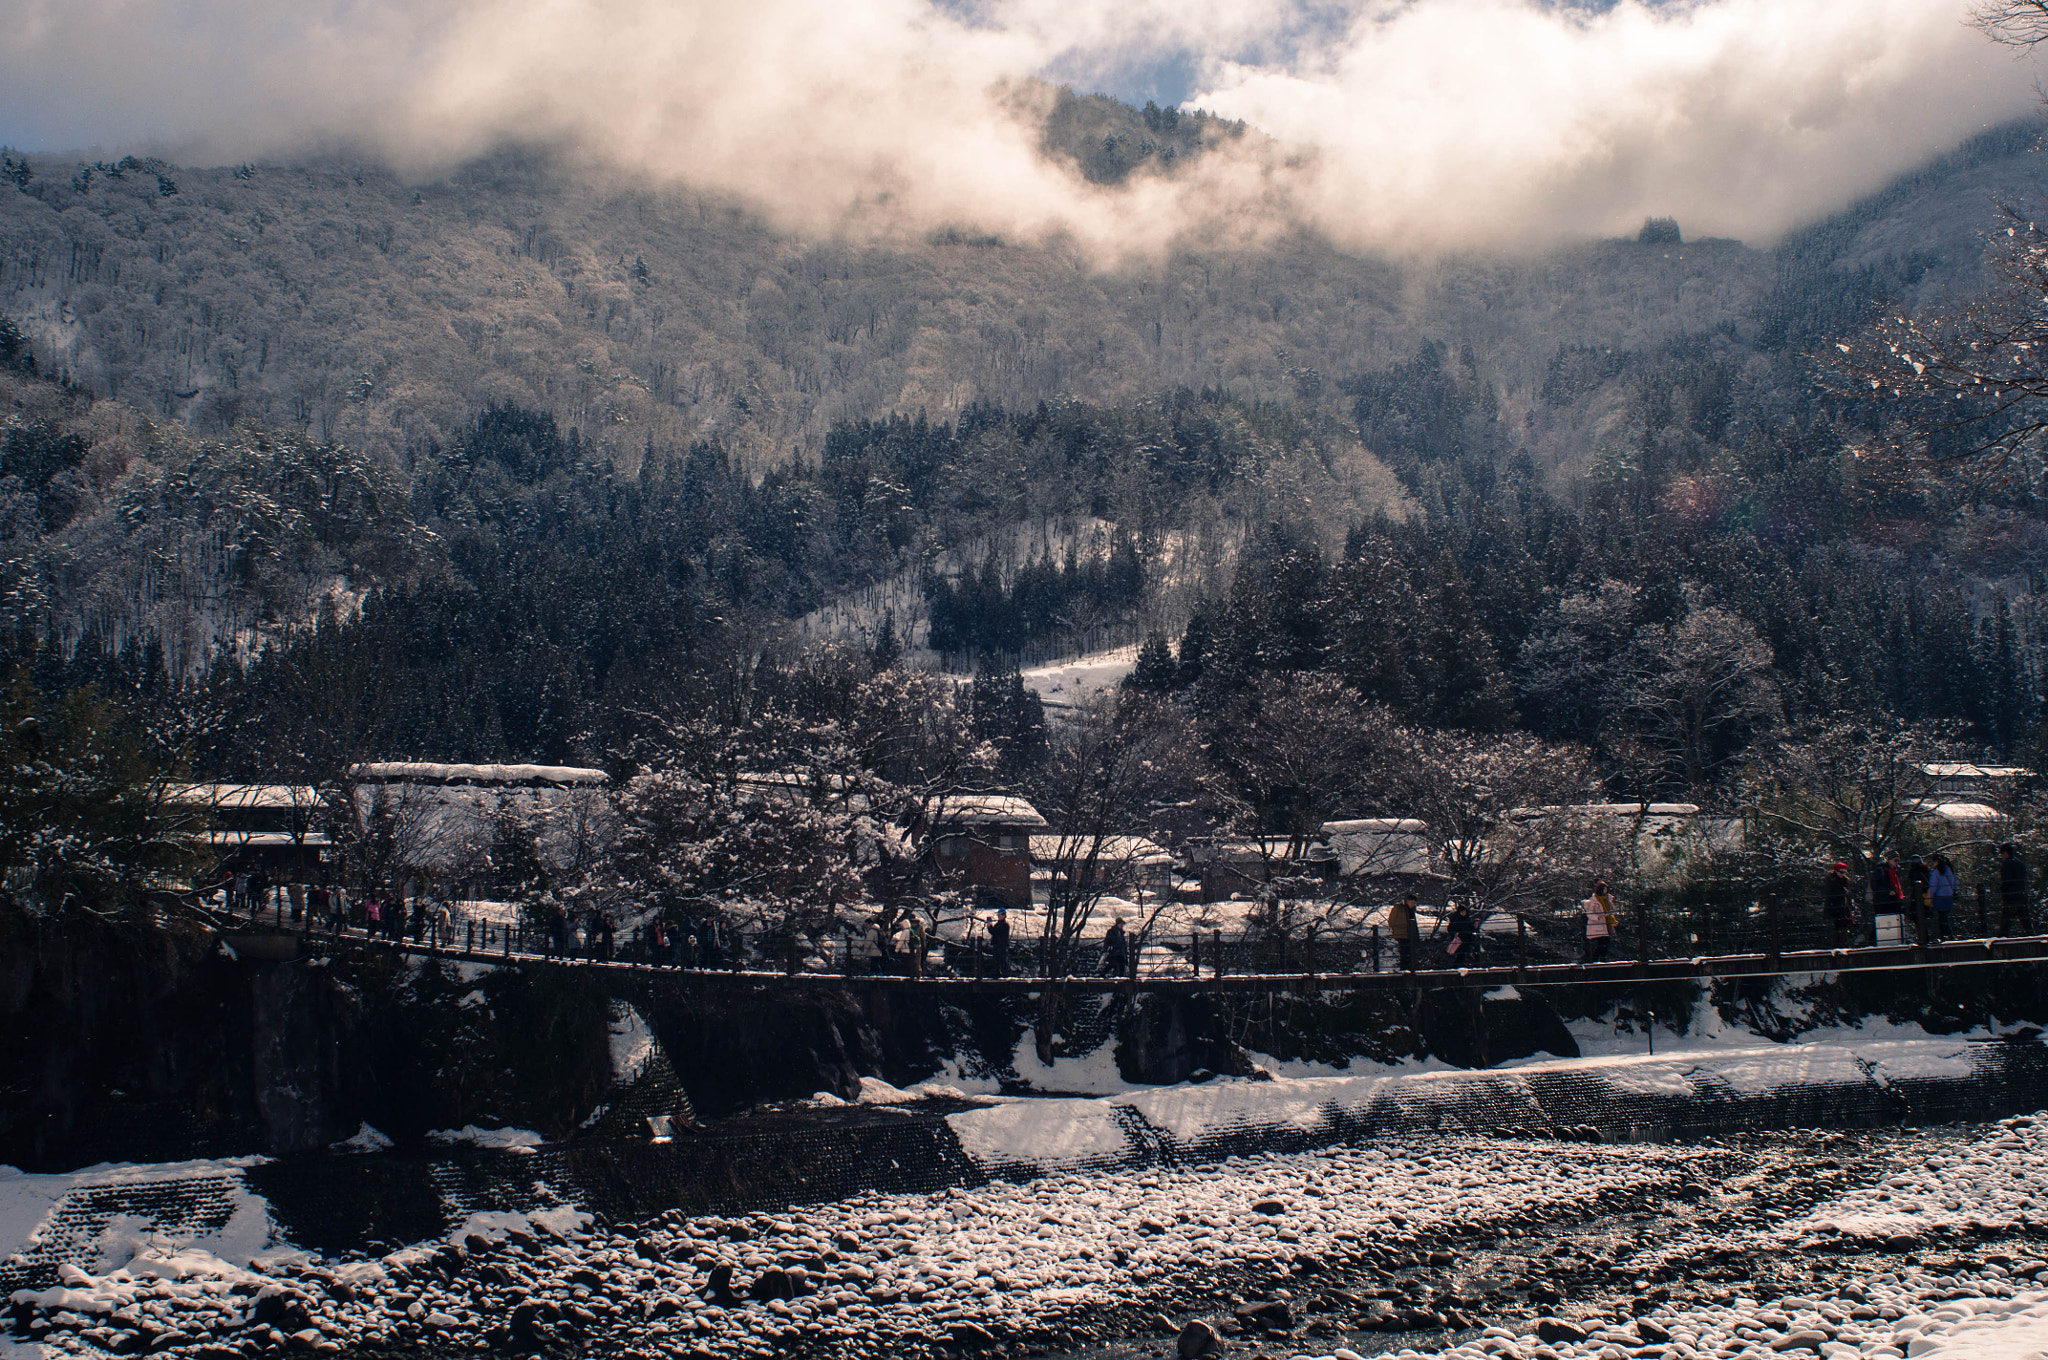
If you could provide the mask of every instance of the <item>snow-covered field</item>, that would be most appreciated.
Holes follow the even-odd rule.
[[[1072,707],[1118,688],[1136,663],[1138,646],[1132,645],[1095,653],[1068,661],[1026,669],[1021,673],[1024,684],[1050,706]]]

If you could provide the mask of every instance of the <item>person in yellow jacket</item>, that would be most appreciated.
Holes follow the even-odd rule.
[[[1416,971],[1415,952],[1419,931],[1416,911],[1418,899],[1410,892],[1389,912],[1388,928],[1397,945],[1399,967],[1403,971]]]
[[[1605,880],[1595,880],[1592,886],[1592,893],[1583,905],[1586,918],[1586,941],[1583,962],[1590,963],[1606,960],[1608,956],[1614,934],[1618,928],[1618,913]]]

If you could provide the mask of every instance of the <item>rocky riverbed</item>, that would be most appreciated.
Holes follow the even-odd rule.
[[[446,1239],[375,1257],[266,1251],[239,1265],[177,1242],[107,1238],[62,1267],[58,1285],[12,1295],[13,1352],[164,1354],[219,1360],[268,1354],[447,1355],[514,1348],[575,1355],[927,1356],[986,1354],[1332,1356],[1400,1351],[1461,1356],[1917,1355],[1968,1342],[1972,1328],[2028,1329],[2048,1302],[2032,1280],[2048,1253],[2048,1121],[2022,1117],[1995,1124],[1865,1132],[1788,1132],[1672,1146],[1458,1135],[980,1186],[923,1196],[874,1195],[782,1212],[608,1225],[577,1208],[474,1215]]]

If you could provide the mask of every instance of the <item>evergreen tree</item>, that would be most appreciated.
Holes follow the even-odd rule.
[[[1164,694],[1179,687],[1179,671],[1164,633],[1154,631],[1147,636],[1141,647],[1134,666],[1121,684],[1124,689],[1143,693]]]
[[[1005,671],[982,670],[975,675],[970,689],[971,729],[973,736],[994,746],[998,754],[998,771],[1005,780],[1021,780],[1042,763],[1050,746],[1043,704],[1038,695],[1026,687],[1018,670],[1013,667]]]
[[[901,648],[893,621],[893,613],[885,612],[882,625],[869,652],[870,665],[877,671],[887,670],[897,664],[901,656]]]

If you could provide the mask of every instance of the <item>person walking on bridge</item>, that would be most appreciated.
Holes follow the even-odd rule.
[[[1822,894],[1823,910],[1830,928],[1833,948],[1843,948],[1851,945],[1856,920],[1849,867],[1846,862],[1835,862],[1823,883]]]
[[[1102,975],[1106,977],[1125,977],[1128,967],[1129,952],[1128,939],[1123,918],[1117,915],[1104,937],[1101,961]]]
[[[1396,944],[1398,965],[1402,972],[1416,971],[1415,950],[1419,935],[1416,895],[1411,892],[1389,911],[1388,929]]]
[[[2015,845],[2008,843],[2000,846],[1999,861],[2001,907],[2000,934],[2017,935],[2030,928],[2028,909],[2028,868],[2018,854]]]
[[[1453,967],[1472,967],[1478,960],[1482,949],[1477,922],[1466,902],[1461,900],[1453,904],[1445,925],[1449,938],[1446,943],[1446,950]]]
[[[993,977],[1007,976],[1009,964],[1009,949],[1011,928],[1007,918],[1007,907],[999,905],[995,919],[988,928],[992,956],[991,965]]]
[[[1583,904],[1586,921],[1586,938],[1583,962],[1589,964],[1606,960],[1609,955],[1613,936],[1618,927],[1618,914],[1607,884],[1604,880],[1594,880],[1591,894]]]
[[[1955,898],[1958,888],[1958,878],[1952,863],[1946,855],[1936,854],[1929,877],[1928,888],[1931,908],[1930,937],[1937,940],[1949,937]]]
[[[1873,947],[1877,942],[1877,918],[1884,916],[1901,916],[1905,903],[1905,890],[1896,852],[1887,852],[1875,865],[1870,876],[1870,896],[1873,921]]]
[[[908,950],[908,976],[914,979],[923,978],[929,947],[929,938],[923,919],[913,912],[910,916],[907,932]]]

